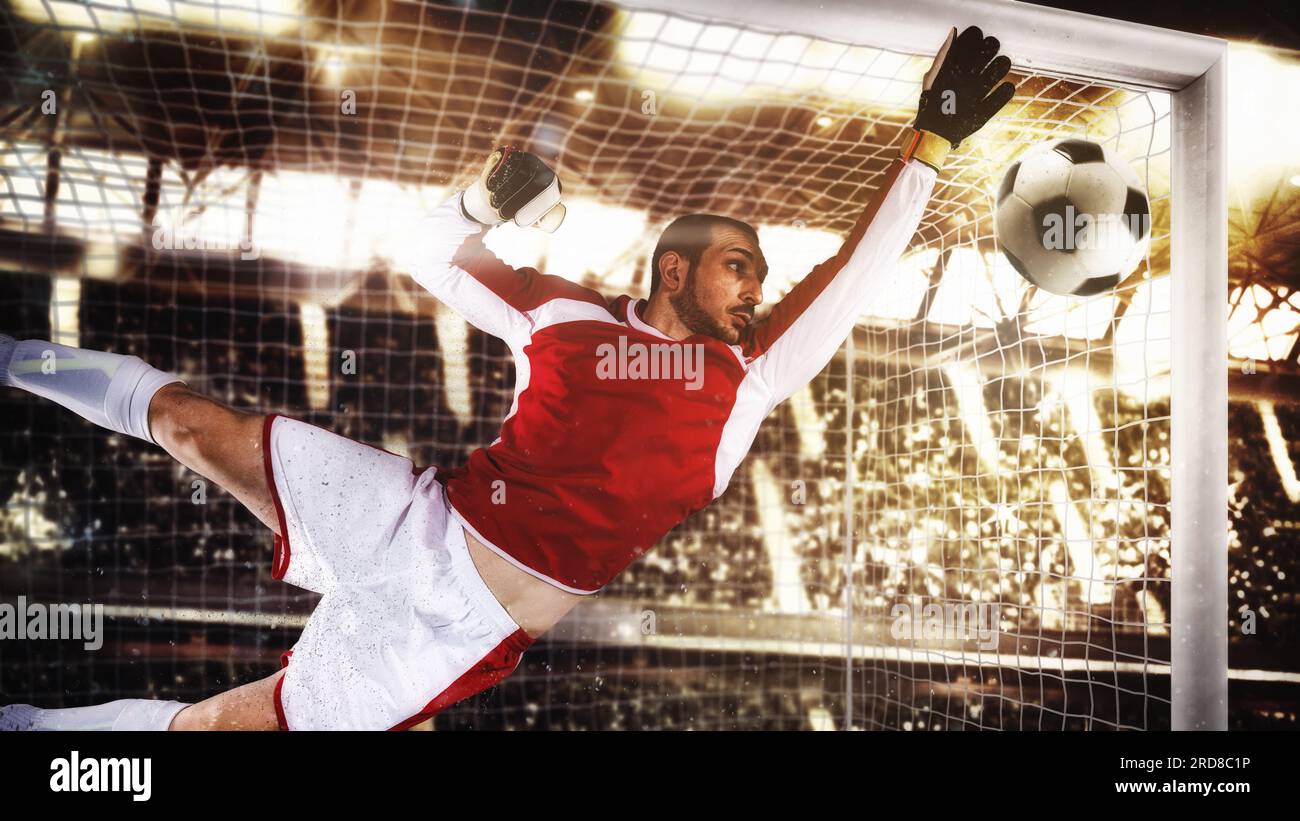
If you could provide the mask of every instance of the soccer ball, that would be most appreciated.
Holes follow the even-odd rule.
[[[1066,139],[1034,147],[1006,171],[997,195],[995,225],[999,247],[1013,267],[1029,282],[1049,292],[1062,295],[1093,295],[1114,287],[1144,259],[1150,235],[1150,211],[1148,199],[1136,173],[1124,160],[1098,143],[1079,139]]]

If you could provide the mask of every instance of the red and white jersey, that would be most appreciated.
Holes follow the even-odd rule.
[[[520,568],[572,593],[595,593],[682,520],[723,493],[767,414],[826,367],[915,234],[938,174],[917,160],[897,160],[836,255],[812,269],[764,318],[747,327],[738,345],[699,334],[676,342],[642,320],[645,301],[622,295],[613,301],[563,278],[505,264],[483,245],[484,227],[461,215],[458,192],[422,221],[412,276],[472,325],[507,342],[516,361],[516,382],[512,406],[495,443],[472,453],[466,465],[441,473],[455,515],[477,539]]]

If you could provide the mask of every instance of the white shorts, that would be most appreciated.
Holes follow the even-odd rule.
[[[296,644],[283,658],[287,668],[275,690],[275,706],[281,729],[404,729],[426,719],[446,707],[498,683],[513,672],[533,639],[514,622],[480,577],[469,554],[461,524],[450,514],[443,485],[435,480],[436,468],[416,469],[410,460],[287,417],[270,415],[263,431],[264,461],[282,536],[276,539],[272,576],[323,596]]]

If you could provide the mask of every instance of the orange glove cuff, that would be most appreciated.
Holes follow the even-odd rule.
[[[903,160],[917,159],[936,170],[940,170],[946,157],[952,151],[952,145],[944,138],[932,132],[908,128],[904,133],[900,148],[900,155]]]

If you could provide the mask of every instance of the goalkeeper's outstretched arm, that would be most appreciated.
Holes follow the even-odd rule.
[[[817,266],[776,305],[766,318],[749,327],[742,346],[769,390],[770,409],[804,385],[826,366],[872,298],[880,291],[918,227],[946,154],[977,130],[1010,100],[1015,87],[1002,81],[1010,68],[1009,58],[997,55],[998,41],[972,26],[958,36],[953,28],[923,81],[917,119],[904,135],[897,158],[891,164],[879,188],[835,256]]]

